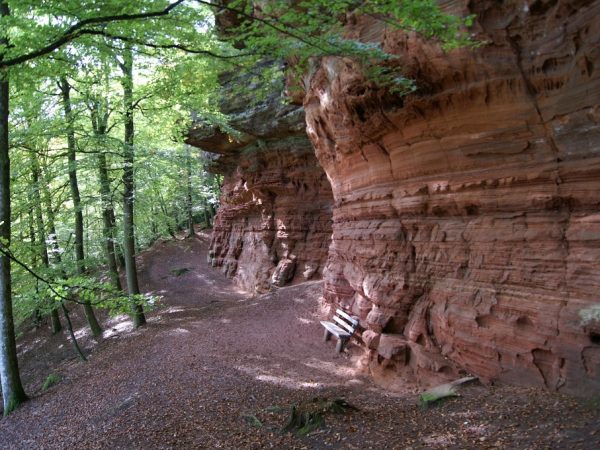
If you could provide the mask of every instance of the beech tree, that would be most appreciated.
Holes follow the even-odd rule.
[[[126,275],[129,296],[140,295],[135,258],[134,221],[134,204],[135,200],[134,173],[134,160],[135,156],[134,143],[134,132],[133,66],[134,62],[133,51],[130,45],[126,45],[119,65],[123,73],[121,82],[123,91],[124,118],[124,134],[123,203],[124,251]],[[133,319],[135,328],[144,325],[146,321],[141,305],[134,303],[133,308]]]
[[[59,85],[61,91],[64,114],[66,124],[68,167],[69,181],[75,218],[75,251],[77,274],[81,275],[85,274],[84,235],[83,213],[77,175],[77,164],[75,134],[71,103],[71,86],[67,78],[63,76],[60,80]],[[93,335],[97,336],[101,335],[102,331],[89,300],[84,300],[84,307],[85,315]]]
[[[3,253],[0,257],[0,380],[2,388],[4,413],[5,415],[9,413],[27,398],[20,379],[17,356],[12,307],[10,261],[9,256]],[[10,188],[9,127],[8,119],[9,113],[9,89],[8,70],[0,65],[0,238],[2,247],[9,247],[11,238],[11,211]],[[0,18],[8,17],[10,12],[6,0],[0,0]],[[8,47],[9,41],[5,35],[0,35],[0,48],[4,49]],[[4,59],[4,51],[0,50],[0,64]]]
[[[161,1],[146,1],[137,6],[137,11],[133,8],[116,1],[106,2],[104,14],[93,15],[97,9],[91,6],[95,2],[79,2],[77,8],[78,14],[65,14],[69,9],[65,2],[58,1],[42,3],[22,0],[12,7],[24,13],[11,20],[8,0],[0,0],[0,198],[0,237],[3,250],[0,260],[0,378],[2,387],[4,414],[8,414],[27,398],[25,394],[19,377],[12,307],[10,260],[11,218],[9,136],[9,81],[10,69],[46,56],[70,42],[83,36],[101,33],[101,26],[112,23],[136,21],[167,16],[177,7],[182,4],[184,0],[178,0],[166,5]],[[16,37],[9,42],[7,31],[12,28],[22,32],[12,34]],[[62,19],[53,19],[52,13],[60,11],[64,15]],[[45,24],[40,23],[39,18],[44,16],[48,18]],[[31,15],[31,11],[37,11],[38,15]]]

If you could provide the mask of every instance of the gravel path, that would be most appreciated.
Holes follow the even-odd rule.
[[[322,283],[316,282],[284,288],[265,296],[251,297],[237,289],[216,270],[206,266],[206,243],[202,238],[161,242],[139,256],[142,288],[164,295],[163,307],[149,314],[149,326],[133,331],[127,317],[106,320],[105,338],[97,343],[80,333],[91,360],[86,364],[74,360],[64,336],[48,338],[46,330],[28,331],[20,341],[21,360],[28,389],[33,398],[9,417],[0,421],[0,449],[140,449],[169,448],[178,449],[315,448],[374,449],[405,448],[600,448],[600,397],[580,400],[532,389],[474,385],[463,388],[462,396],[426,410],[417,407],[414,393],[395,394],[383,391],[371,383],[370,379],[356,370],[348,354],[336,355],[333,342],[322,344],[317,303]],[[282,430],[291,406],[317,397],[344,398],[359,410],[325,417],[325,425],[303,438]],[[62,380],[45,392],[39,388],[49,372],[60,373]]]

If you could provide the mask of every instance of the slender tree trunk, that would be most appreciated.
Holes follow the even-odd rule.
[[[115,241],[115,252],[117,263],[119,270],[124,270],[126,269],[125,258],[124,253],[122,249],[122,246],[120,245]],[[113,217],[113,223],[115,223],[115,219]]]
[[[73,344],[75,350],[78,355],[82,361],[87,361],[86,357],[79,346],[74,333],[71,320],[70,319],[69,312],[65,305],[63,301],[61,301],[61,305],[67,324],[67,328]]]
[[[210,228],[210,218],[208,210],[208,207],[205,206],[204,210],[203,208],[203,212],[205,223],[207,228]]]
[[[110,275],[112,282],[116,289],[122,290],[117,263],[117,258],[115,253],[114,232],[114,211],[112,205],[110,186],[110,181],[108,175],[106,156],[103,152],[98,154],[98,166],[100,181],[100,190],[102,205],[103,229],[103,233],[105,252]]]
[[[34,212],[34,207],[32,206],[29,210],[29,238],[31,243],[32,249],[37,250],[39,249],[37,242],[35,227]],[[39,286],[37,280],[35,289],[37,301],[33,313],[33,319],[35,327],[38,328],[40,327],[42,322],[42,318],[39,306]],[[34,252],[32,259],[32,263],[33,267],[37,267],[37,262],[38,257]]]
[[[191,237],[195,236],[194,224],[193,211],[193,200],[192,177],[192,155],[189,146],[187,146],[186,151],[186,179],[187,191],[186,206],[188,218],[188,232],[187,237]]]
[[[102,144],[106,144],[106,138],[108,127],[109,112],[106,100],[100,99],[95,102],[91,113],[93,131],[99,148],[98,158],[98,171],[100,183],[100,194],[102,206],[103,230],[104,249],[110,276],[113,284],[118,291],[122,290],[117,263],[115,244],[114,228],[115,226],[114,213],[106,154],[102,152]]]
[[[77,273],[82,275],[85,271],[84,252],[83,214],[77,178],[76,146],[71,107],[70,93],[71,89],[67,79],[63,77],[60,81],[65,119],[67,124],[68,165],[69,178],[72,198],[75,214],[75,248],[77,268]],[[95,315],[94,311],[89,301],[84,301],[84,312],[93,335],[96,337],[102,334],[102,330]]]
[[[207,225],[210,229],[212,226],[213,220],[216,213],[214,206],[205,198],[204,201],[204,206],[205,218],[207,222]]]
[[[129,46],[123,54],[123,62],[120,66],[123,72],[122,83],[125,117],[124,127],[125,131],[124,138],[125,143],[124,154],[124,168],[123,179],[124,191],[123,214],[124,238],[124,253],[128,294],[132,296],[140,294],[135,257],[134,214],[134,198],[135,194],[134,177],[134,127],[133,104],[133,52]],[[133,321],[135,327],[140,327],[146,323],[142,305],[133,304]]]
[[[52,334],[57,334],[62,330],[62,326],[58,312],[58,310],[56,307],[51,310],[51,330]]]
[[[158,229],[157,223],[156,222],[157,212],[155,208],[154,203],[151,207],[151,211],[152,217],[150,226],[152,235],[152,243],[154,243],[160,236]]]
[[[164,199],[161,193],[160,192],[158,193],[159,197],[159,205],[162,212],[165,217],[167,224],[168,233],[170,234],[172,238],[176,239],[176,230],[173,229],[172,222],[172,215],[169,214],[166,207]]]
[[[0,259],[0,383],[2,388],[4,415],[6,416],[27,399],[20,378],[17,355],[12,306],[10,260],[7,255],[1,254]],[[9,141],[9,86],[8,73],[0,66],[0,241],[0,245],[6,248],[10,245],[11,231],[10,176]],[[5,0],[0,0],[0,17],[9,15],[8,5]],[[0,45],[8,45],[7,40],[0,37]],[[0,65],[3,56],[0,52]]]
[[[42,192],[43,190],[42,200],[45,205],[47,213],[49,236],[51,240],[51,246],[54,261],[59,268],[62,264],[62,259],[55,227],[54,212],[49,191],[47,185],[42,185]],[[74,348],[79,357],[84,361],[88,361],[86,358],[78,344],[76,337],[74,333],[68,310],[62,299],[60,303],[67,325],[67,329],[72,340]],[[66,274],[61,266],[62,277],[66,279]],[[45,173],[44,179],[49,182],[49,177]],[[55,308],[56,313],[58,316],[58,310]],[[56,319],[60,321],[59,317]]]
[[[40,256],[44,267],[49,268],[50,264],[46,241],[47,237],[43,216],[42,207],[42,200],[40,190],[40,168],[38,159],[36,154],[32,151],[31,156],[31,166],[32,174],[33,198],[35,213],[35,227],[40,240],[39,245]],[[62,330],[62,326],[58,312],[58,307],[54,306],[51,310],[51,330],[52,334],[57,334]]]
[[[58,242],[55,224],[55,212],[52,205],[52,200],[48,185],[50,184],[51,178],[50,174],[45,170],[43,174],[44,183],[40,184],[43,208],[45,209],[47,218],[48,238],[51,251],[57,264],[61,264],[61,257]]]

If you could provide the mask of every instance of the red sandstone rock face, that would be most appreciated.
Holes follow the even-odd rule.
[[[222,190],[221,204],[215,222],[209,255],[211,264],[222,267],[225,274],[235,278],[236,282],[247,290],[261,292],[269,290],[271,286],[281,286],[295,279],[304,281],[322,275],[331,233],[331,191],[326,176],[316,160],[311,146],[305,136],[261,142],[260,146],[248,147],[242,152],[231,155],[230,160],[234,170],[226,175]]]
[[[416,80],[420,91],[402,101],[366,83],[351,60],[327,57],[307,79],[308,90],[305,99],[307,130],[334,190],[333,237],[325,275],[325,299],[356,312],[367,331],[362,336],[371,355],[371,368],[375,374],[455,376],[465,370],[484,378],[583,393],[600,386],[600,1],[539,0],[495,2],[491,1],[443,1],[447,9],[461,13],[476,13],[478,39],[488,42],[477,50],[458,50],[448,54],[412,35],[385,31],[381,25],[362,19],[350,23],[350,34],[360,39],[381,41],[386,49],[400,56],[404,73]]]
[[[284,103],[282,92],[274,91],[260,103],[249,108],[252,98],[232,94],[223,106],[224,112],[230,115],[232,127],[239,132],[236,136],[228,136],[224,131],[198,123],[189,133],[187,142],[215,154],[213,171],[224,175],[220,205],[215,221],[208,262],[219,267],[245,290],[263,292],[274,286],[282,286],[295,280],[302,281],[321,277],[325,265],[331,234],[331,187],[306,135],[303,107]],[[224,92],[230,92],[228,83],[241,83],[236,74],[223,76]]]

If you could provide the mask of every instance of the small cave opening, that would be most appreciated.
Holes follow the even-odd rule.
[[[356,105],[355,110],[356,113],[358,117],[361,122],[366,122],[366,116],[364,108],[360,105]]]
[[[600,332],[590,332],[589,334],[589,338],[592,344],[599,345],[600,345]]]

